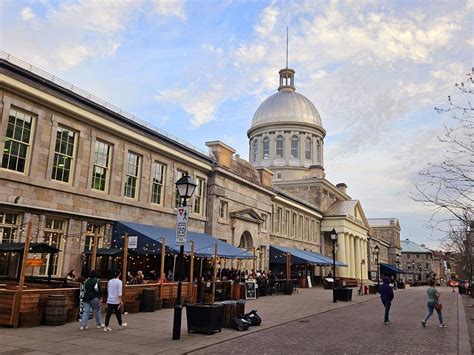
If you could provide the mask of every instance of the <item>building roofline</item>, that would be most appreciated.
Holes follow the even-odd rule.
[[[65,96],[102,113],[112,117],[126,124],[159,138],[168,143],[176,146],[208,162],[213,163],[214,159],[204,150],[197,147],[159,128],[152,125],[130,113],[121,109],[116,106],[105,101],[96,96],[89,93],[39,68],[33,66],[3,51],[0,51],[0,68],[4,68],[32,81],[46,86],[51,89]]]

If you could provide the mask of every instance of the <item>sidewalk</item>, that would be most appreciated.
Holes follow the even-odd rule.
[[[111,321],[112,332],[105,333],[101,330],[96,329],[94,320],[89,321],[90,330],[79,331],[79,323],[69,323],[63,326],[56,327],[40,326],[42,327],[13,329],[7,328],[0,328],[0,353],[8,352],[14,354],[45,354],[49,353],[90,354],[96,353],[117,355],[131,353],[182,353],[198,349],[252,333],[257,332],[313,315],[371,300],[378,298],[378,295],[370,295],[358,296],[355,289],[352,302],[332,303],[332,291],[319,288],[299,289],[299,292],[290,296],[269,296],[247,301],[246,312],[256,308],[263,321],[261,327],[252,327],[249,331],[239,332],[232,329],[224,329],[220,332],[210,336],[199,334],[187,334],[186,316],[183,311],[182,332],[181,340],[175,341],[171,340],[173,312],[172,308],[149,313],[141,313],[124,315],[124,321],[128,323],[128,327],[123,330],[118,330],[114,316]],[[399,294],[409,290],[395,291]]]
[[[272,338],[268,334],[273,334],[281,329],[285,329],[297,338],[299,332],[303,333],[307,328],[311,319],[318,318],[319,333],[328,331],[341,337],[344,331],[339,320],[348,318],[354,322],[361,322],[370,327],[370,322],[374,323],[368,330],[358,327],[351,327],[344,335],[366,340],[367,334],[387,330],[384,326],[379,326],[381,307],[378,295],[353,296],[353,301],[333,303],[331,290],[324,290],[320,288],[300,289],[298,293],[291,296],[270,296],[248,301],[246,305],[246,312],[256,308],[263,320],[261,327],[251,327],[249,331],[239,332],[232,329],[224,329],[219,333],[210,336],[199,334],[187,334],[185,311],[183,317],[181,340],[171,340],[173,310],[167,309],[151,313],[141,313],[125,315],[124,319],[129,325],[123,330],[118,330],[115,318],[111,320],[112,332],[106,333],[95,328],[95,321],[89,321],[91,329],[79,332],[79,323],[71,323],[58,327],[43,326],[34,328],[22,328],[18,329],[0,328],[0,351],[15,354],[46,354],[50,353],[91,354],[164,353],[178,354],[203,349],[205,353],[210,345],[215,353],[227,353],[226,347],[238,352],[242,350],[238,343],[252,343],[251,339],[257,337]],[[403,318],[406,323],[404,334],[416,333],[422,331],[419,321],[420,313],[426,312],[418,306],[424,303],[426,287],[412,289],[398,290],[395,294],[398,306],[408,312],[410,319]],[[445,317],[449,322],[448,334],[454,346],[463,342],[463,335],[462,331],[463,311],[460,319],[459,310],[463,310],[462,303],[455,294],[447,295],[443,289],[443,302],[447,308]],[[318,343],[325,338],[318,336]],[[415,311],[409,311],[408,307],[414,307]],[[348,338],[348,342],[356,342],[352,338]],[[429,325],[434,326],[434,318]],[[245,340],[235,339],[244,336]],[[458,321],[460,330],[455,326]],[[391,330],[396,331],[396,325]]]

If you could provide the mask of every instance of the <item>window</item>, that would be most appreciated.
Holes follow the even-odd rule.
[[[282,211],[282,210],[279,206],[277,209],[277,212],[275,220],[275,233],[280,233],[281,229]]]
[[[321,162],[321,144],[319,140],[317,141],[317,145],[316,147],[317,149],[316,153],[317,157],[316,157],[318,162]]]
[[[310,240],[315,241],[316,241],[315,228],[315,220],[312,219],[311,221],[310,228]]]
[[[291,141],[291,158],[298,158],[299,156],[299,138],[296,136],[292,136]]]
[[[92,183],[91,188],[97,190],[101,191],[105,191],[107,186],[108,179],[109,157],[110,148],[109,144],[99,141],[95,141],[95,148],[93,168]]]
[[[276,157],[279,158],[283,158],[284,150],[284,143],[283,136],[279,135],[276,139]]]
[[[253,142],[253,159],[254,163],[257,163],[258,155],[258,142],[256,138]]]
[[[226,201],[220,200],[219,209],[219,218],[224,219],[222,220],[227,220],[228,207],[228,203]]]
[[[2,211],[0,211],[0,243],[13,243],[19,241],[19,233],[18,235],[19,227],[19,215],[14,213],[10,213]]]
[[[293,213],[292,218],[292,236],[294,237],[296,236],[297,224],[297,214],[295,213]]]
[[[163,195],[164,189],[164,185],[166,170],[166,166],[163,164],[156,161],[152,165],[152,191],[151,202],[157,204],[162,204]]]
[[[197,186],[194,193],[194,213],[202,215],[204,210],[204,179],[200,178],[196,178],[196,182]]]
[[[310,139],[309,137],[305,139],[305,159],[307,160],[311,160],[312,145],[311,138]]]
[[[127,152],[126,169],[126,178],[124,188],[124,196],[131,198],[136,198],[137,194],[139,180],[140,158],[138,155],[131,152]]]
[[[290,211],[286,211],[285,214],[285,234],[289,236],[290,234]]]
[[[46,221],[43,238],[43,242],[51,246],[62,250],[62,238],[63,240],[66,225],[65,221],[58,219],[51,218],[47,218]],[[42,254],[41,257],[43,263],[39,270],[40,275],[47,275],[50,271],[52,275],[58,275],[60,272],[60,253],[55,254]]]
[[[410,254],[406,254],[407,259],[410,259]]]
[[[103,238],[105,234],[105,226],[103,225],[89,223],[88,222],[86,231],[85,242],[84,251],[93,250],[93,246],[94,236],[97,231],[98,237],[98,243],[97,247],[100,248],[103,246]]]
[[[304,237],[303,233],[304,221],[303,216],[300,216],[299,220],[298,231],[298,235],[300,239],[303,239]]]
[[[270,150],[269,145],[269,138],[267,137],[265,137],[263,141],[263,159],[268,159],[270,158],[269,153]]]
[[[19,111],[15,109],[10,109],[9,116],[5,138],[5,143],[3,151],[2,168],[24,173],[26,168],[26,164],[29,157],[30,149],[30,144],[33,116]]]
[[[55,180],[68,183],[70,181],[73,164],[73,159],[75,139],[75,134],[73,131],[63,127],[58,127],[56,134],[55,152],[54,156],[52,174],[52,179]]]
[[[309,237],[309,218],[306,218],[305,221],[304,231],[305,237],[303,238],[307,240],[311,239]]]
[[[178,191],[178,190],[175,185],[175,207],[179,207],[180,205],[180,197]],[[176,173],[176,177],[175,181],[177,181],[182,177],[187,174],[187,172],[179,170],[178,169]]]

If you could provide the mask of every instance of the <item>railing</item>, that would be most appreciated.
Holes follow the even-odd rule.
[[[193,145],[176,136],[173,135],[143,120],[128,112],[123,110],[116,106],[61,79],[45,71],[30,64],[3,51],[0,51],[0,60],[3,60],[13,64],[27,71],[37,75],[56,84],[61,87],[95,103],[134,122],[174,141],[186,147],[206,156],[210,156],[208,152]]]

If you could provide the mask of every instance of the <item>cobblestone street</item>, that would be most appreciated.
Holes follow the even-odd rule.
[[[236,339],[202,350],[197,354],[304,354],[365,354],[369,353],[378,354],[421,354],[425,353],[448,354],[469,354],[471,349],[467,346],[465,324],[458,328],[458,307],[462,313],[461,302],[456,293],[447,288],[442,288],[443,317],[447,328],[439,328],[436,315],[431,316],[426,328],[422,328],[420,322],[426,314],[425,297],[427,288],[421,287],[396,294],[391,311],[391,326],[383,325],[383,307],[379,299],[357,304],[352,306],[323,313]],[[462,345],[458,348],[460,335]]]
[[[116,330],[115,318],[111,323],[113,331],[108,333],[95,329],[93,320],[89,322],[90,330],[79,331],[77,323],[70,323],[64,326],[11,329],[0,327],[0,352],[11,354],[44,354],[57,353],[80,354],[103,354],[156,353],[177,354],[199,350],[201,354],[210,353],[240,354],[283,353],[293,354],[300,353],[417,353],[470,354],[469,341],[461,300],[458,303],[458,294],[443,288],[444,317],[448,328],[443,329],[437,328],[437,318],[430,319],[426,329],[421,328],[420,322],[425,313],[425,299],[426,287],[396,291],[391,316],[393,324],[389,327],[383,325],[383,308],[377,295],[353,296],[353,302],[332,303],[331,291],[318,288],[301,290],[292,296],[270,296],[248,301],[246,310],[257,309],[263,320],[262,327],[252,327],[250,331],[242,332],[226,329],[211,336],[187,333],[185,316],[183,318],[182,339],[178,341],[171,340],[171,332],[173,311],[169,309],[151,313],[125,314],[125,319],[129,324],[125,330]],[[458,353],[458,342],[461,346]]]

